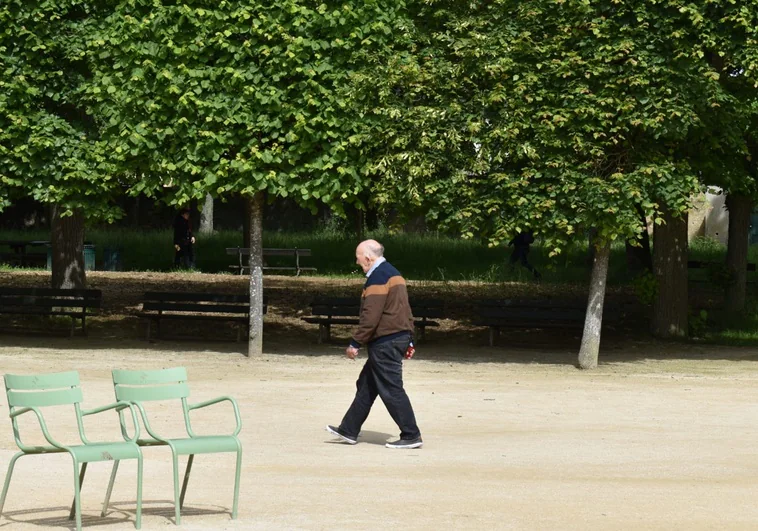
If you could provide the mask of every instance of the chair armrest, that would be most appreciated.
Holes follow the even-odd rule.
[[[238,406],[236,400],[227,396],[223,396],[195,404],[188,404],[188,411],[204,408],[221,402],[227,401],[231,403],[236,421],[236,428],[232,435],[237,436],[241,430],[241,420]],[[190,435],[195,436],[188,422],[187,428]]]
[[[114,403],[87,410],[81,410],[82,417],[101,413],[105,411],[114,410],[119,413],[122,435],[127,442],[137,442],[140,434],[139,424],[135,407],[129,402],[120,401]],[[122,411],[127,408],[130,409],[133,423],[135,429],[135,433],[133,437],[129,437],[123,421]],[[90,444],[84,433],[83,424],[80,424],[80,434],[82,441],[86,444]]]
[[[62,450],[67,450],[66,446],[59,443],[53,439],[49,432],[43,417],[38,408],[34,407],[24,407],[10,412],[10,418],[14,419],[22,415],[31,411],[35,414],[39,423],[43,435],[52,448],[36,447],[28,447],[21,442],[15,423],[14,424],[14,430],[16,437],[16,442],[21,450],[27,452],[35,452],[41,450],[49,450],[53,449]]]

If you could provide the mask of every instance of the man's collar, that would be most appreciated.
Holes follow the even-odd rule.
[[[386,261],[387,260],[383,257],[378,257],[370,269],[367,271],[366,276],[368,278],[380,264]]]

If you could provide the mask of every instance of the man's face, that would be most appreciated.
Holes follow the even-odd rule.
[[[189,218],[189,212],[184,212],[183,214],[182,212],[182,217],[186,220],[190,219]]]
[[[373,262],[366,254],[363,249],[359,247],[356,250],[356,262],[362,269],[365,275],[369,270]]]

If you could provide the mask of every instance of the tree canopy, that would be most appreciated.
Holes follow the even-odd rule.
[[[262,190],[279,197],[291,197],[312,208],[320,200],[341,211],[344,202],[353,202],[371,182],[360,149],[360,119],[346,102],[350,76],[375,54],[381,54],[393,37],[396,11],[402,9],[403,3],[386,1],[316,3],[288,0],[281,2],[189,2],[174,4],[132,1],[115,3],[107,16],[85,20],[80,34],[88,36],[81,52],[86,55],[92,76],[84,92],[101,124],[103,136],[118,165],[139,175],[131,190],[148,193],[170,185],[175,203],[183,203],[209,192],[215,196],[231,193],[250,195]]]
[[[614,1],[574,2],[500,0],[495,2],[435,2],[415,4],[413,34],[397,49],[392,61],[363,80],[375,121],[375,138],[390,138],[375,160],[375,167],[386,177],[377,188],[386,203],[408,202],[428,206],[430,217],[469,236],[482,236],[497,245],[526,227],[538,231],[556,253],[583,229],[595,228],[601,240],[632,239],[642,230],[636,206],[659,223],[665,212],[684,212],[703,178],[697,155],[706,141],[732,158],[744,143],[744,114],[753,103],[739,104],[724,78],[740,64],[739,79],[755,83],[755,14],[728,1],[691,5],[676,1],[632,3]],[[722,53],[730,60],[720,68],[708,58]]]

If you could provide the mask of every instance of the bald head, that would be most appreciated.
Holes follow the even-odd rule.
[[[374,263],[377,259],[383,257],[384,248],[378,241],[369,239],[362,242],[358,245],[355,252],[356,256],[356,262],[363,270],[365,274],[370,270]]]

